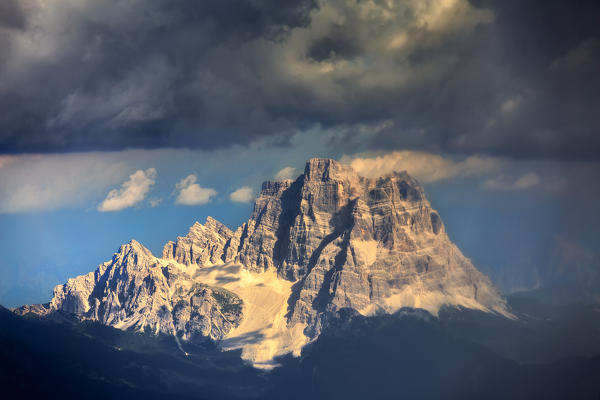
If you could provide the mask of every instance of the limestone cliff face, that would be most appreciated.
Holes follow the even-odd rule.
[[[359,177],[350,167],[328,159],[312,159],[307,164],[303,175],[293,182],[265,183],[261,194],[256,202],[253,215],[242,231],[240,251],[236,258],[249,268],[258,269],[274,266],[282,277],[298,282],[290,300],[289,318],[291,322],[298,321],[307,323],[309,336],[318,335],[323,316],[346,306],[367,313],[380,309],[391,311],[399,305],[435,309],[444,304],[453,304],[504,312],[506,307],[504,301],[488,279],[475,268],[449,240],[440,217],[431,207],[420,184],[405,172],[375,179]]]
[[[135,241],[122,246],[110,261],[99,266],[96,271],[70,280],[55,289],[53,299],[47,308],[25,307],[18,312],[44,312],[60,310],[122,328],[150,329],[187,338],[199,335],[220,339],[236,328],[242,319],[256,318],[247,313],[241,297],[211,282],[211,287],[197,277],[210,275],[210,269],[225,264],[241,264],[248,273],[276,272],[279,279],[294,282],[288,297],[286,318],[289,328],[303,326],[304,335],[310,339],[317,337],[329,315],[342,308],[351,308],[367,315],[376,312],[392,312],[402,307],[423,308],[434,313],[446,304],[497,312],[509,316],[505,302],[487,278],[476,269],[447,236],[441,218],[429,203],[420,184],[405,172],[373,179],[361,177],[348,166],[332,160],[316,158],[309,161],[303,174],[293,181],[265,182],[248,221],[233,231],[209,216],[204,225],[195,222],[186,235],[166,244],[160,260]],[[263,289],[259,286],[245,294],[257,301],[254,295]],[[229,275],[222,282],[232,282],[239,278]]]
[[[312,337],[318,335],[324,317],[340,308],[349,307],[365,313],[394,310],[401,306],[418,307],[434,311],[445,304],[485,309],[506,313],[506,304],[487,277],[480,273],[449,239],[440,217],[427,201],[421,184],[404,172],[375,179],[362,178],[348,166],[329,159],[312,159],[307,163],[304,173],[294,181],[264,182],[250,219],[233,233],[208,218],[200,237],[191,230],[187,237],[179,239],[176,247],[180,253],[172,255],[172,244],[168,243],[163,254],[184,262],[190,259],[186,254],[210,254],[212,258],[226,262],[239,262],[249,270],[258,272],[275,268],[281,278],[296,282],[289,304],[288,318],[291,324],[299,322],[308,324],[307,334]]]

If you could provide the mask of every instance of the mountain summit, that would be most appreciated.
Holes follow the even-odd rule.
[[[330,316],[345,307],[367,316],[381,312],[391,313],[403,307],[422,308],[434,314],[443,306],[457,306],[497,313],[510,317],[505,301],[487,278],[479,272],[449,239],[439,214],[431,207],[420,184],[404,171],[371,180],[360,176],[350,167],[330,159],[314,158],[307,163],[304,173],[294,180],[264,182],[249,220],[234,231],[209,216],[203,224],[196,222],[186,235],[166,244],[159,259],[135,240],[123,245],[110,261],[102,264],[94,272],[71,279],[55,288],[51,302],[44,306],[25,306],[15,311],[44,314],[59,310],[123,329],[151,330],[190,340],[199,335],[219,340],[224,349],[243,348],[242,356],[258,366],[270,366],[274,357],[292,351],[298,353],[302,346],[317,337]]]

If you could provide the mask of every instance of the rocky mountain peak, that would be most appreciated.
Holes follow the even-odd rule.
[[[233,233],[227,226],[213,218],[209,216],[206,219],[204,226],[206,229],[216,233],[224,237],[230,237]]]
[[[479,273],[450,241],[446,234],[439,214],[431,207],[419,182],[404,171],[373,179],[361,177],[349,166],[330,159],[314,158],[307,163],[303,174],[295,182],[265,183],[261,195],[257,198],[252,216],[241,232],[237,254],[233,259],[256,271],[275,268],[282,277],[296,282],[288,313],[290,321],[306,323],[308,336],[318,335],[322,321],[331,312],[346,307],[369,313],[381,309],[390,311],[401,305],[425,308],[434,312],[443,304],[465,304],[467,298],[470,306],[505,312],[505,303],[486,277]]]
[[[264,181],[261,187],[260,196],[279,196],[293,184],[293,180],[284,180],[282,181]],[[256,206],[256,201],[255,204]]]
[[[329,317],[345,307],[366,315],[382,312],[393,312],[403,307],[421,308],[436,314],[441,307],[451,305],[496,312],[510,317],[505,302],[488,278],[481,274],[448,238],[441,218],[429,203],[419,182],[404,171],[376,178],[361,177],[349,166],[331,159],[313,158],[307,163],[303,174],[294,180],[264,182],[249,219],[234,231],[209,216],[203,224],[196,222],[186,235],[165,244],[161,260],[157,259],[143,246],[134,240],[122,246],[111,261],[100,265],[96,271],[70,280],[56,288],[48,310],[62,310],[121,328],[151,329],[188,338],[198,333],[219,339],[231,334],[242,321],[242,332],[262,331],[269,344],[238,342],[240,346],[256,346],[248,357],[266,359],[293,349],[318,336]],[[278,321],[276,336],[273,330],[274,320]],[[268,319],[263,313],[270,309]]]
[[[198,221],[195,221],[193,225],[190,228],[188,233],[195,232],[199,231],[203,229],[203,225]]]
[[[132,239],[128,243],[121,245],[117,251],[113,256],[112,263],[119,263],[129,265],[146,265],[154,262],[155,258],[149,250],[136,240]]]
[[[229,241],[233,235],[232,231],[222,223],[211,217],[207,217],[205,224],[203,225],[197,222],[191,227],[187,235],[182,237],[178,237],[175,242],[171,241],[167,242],[163,249],[163,259],[173,259],[179,263],[188,265],[193,264],[201,265],[212,264],[216,264],[224,262],[223,255]]]
[[[304,172],[304,178],[309,181],[334,181],[353,180],[358,181],[358,175],[351,167],[334,160],[325,158],[312,158],[306,164]]]
[[[131,239],[128,243],[121,245],[115,254],[115,255],[124,256],[131,254],[140,255],[146,257],[153,257],[151,252],[144,246],[140,243],[134,239]]]

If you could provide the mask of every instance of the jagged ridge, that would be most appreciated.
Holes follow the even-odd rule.
[[[56,286],[51,302],[45,307],[24,306],[15,311],[20,314],[31,312],[43,314],[58,310],[76,315],[83,319],[89,319],[122,329],[148,330],[176,335],[184,339],[190,339],[197,335],[220,339],[241,322],[243,301],[236,295],[221,288],[195,283],[190,274],[173,264],[166,264],[152,255],[150,251],[138,242],[133,240],[120,247],[111,260],[102,264],[93,272],[68,280],[65,284]]]

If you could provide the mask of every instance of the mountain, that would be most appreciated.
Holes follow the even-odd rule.
[[[436,315],[443,306],[457,306],[494,313],[512,318],[505,301],[487,278],[481,274],[449,239],[440,216],[430,205],[420,184],[405,172],[372,179],[361,177],[348,166],[332,160],[316,158],[309,161],[298,179],[264,183],[249,220],[234,231],[209,217],[203,225],[196,222],[186,235],[166,244],[161,258],[153,256],[150,251],[134,240],[122,246],[110,261],[102,264],[93,272],[71,279],[55,288],[52,300],[46,305],[22,306],[15,313],[51,314],[60,311],[117,328],[168,334],[187,341],[206,336],[219,341],[223,349],[242,348],[242,357],[252,361],[256,366],[271,367],[275,357],[291,352],[298,356],[303,346],[317,338],[330,318],[344,308],[366,316],[395,312],[404,307],[420,308]]]

